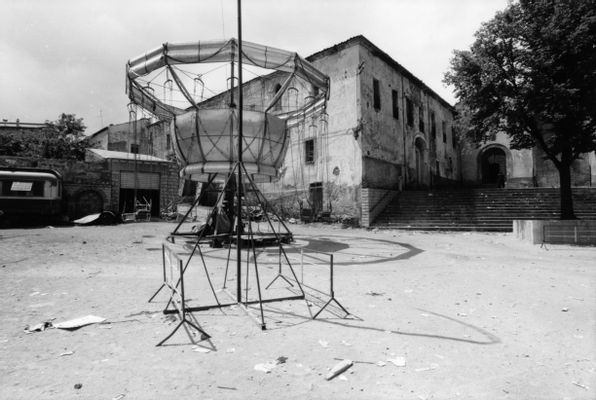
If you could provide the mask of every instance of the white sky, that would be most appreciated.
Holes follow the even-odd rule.
[[[111,123],[120,123],[128,120],[127,105],[128,99],[125,93],[125,65],[128,60],[167,42],[186,42],[237,37],[236,0],[0,0],[2,19],[0,26],[0,119],[40,122],[57,119],[60,112],[73,113],[85,120],[88,135]],[[243,39],[249,41],[297,52],[304,57],[357,35],[362,34],[419,78],[451,104],[455,103],[452,91],[442,83],[443,75],[448,69],[453,49],[468,49],[481,23],[493,17],[496,11],[504,9],[509,0],[242,0]]]

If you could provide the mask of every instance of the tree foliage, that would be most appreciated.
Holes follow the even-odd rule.
[[[73,114],[68,114],[62,113],[57,120],[52,122],[46,121],[46,125],[43,129],[36,130],[16,129],[12,131],[2,132],[0,135],[0,155],[11,156],[63,159],[84,160],[86,149],[93,147],[90,142],[89,138],[84,136],[85,126],[82,118],[78,118]]]
[[[483,24],[476,34],[475,41],[469,50],[455,52],[450,70],[445,76],[445,82],[454,86],[456,95],[463,109],[462,117],[467,125],[466,135],[476,142],[492,140],[497,132],[504,132],[510,135],[510,148],[517,149],[539,146],[559,171],[561,191],[562,218],[572,218],[570,165],[584,153],[596,150],[596,0],[519,0],[495,15],[493,19]]]

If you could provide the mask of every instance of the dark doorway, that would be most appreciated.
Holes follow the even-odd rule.
[[[323,189],[322,182],[317,182],[315,183],[311,183],[309,187],[310,199],[311,204],[313,213],[316,217],[323,209]]]
[[[75,219],[77,219],[89,215],[103,212],[103,199],[101,195],[97,192],[93,190],[87,190],[78,194],[75,201],[75,210],[74,215]]]
[[[143,203],[146,201],[151,201],[151,215],[154,216],[159,217],[160,213],[160,202],[159,204],[160,191],[151,189],[137,189],[137,200]],[[130,213],[135,212],[134,189],[128,189],[120,188],[119,208],[119,212],[124,213]]]
[[[506,163],[506,154],[501,148],[490,148],[482,153],[481,163],[482,183],[485,184],[493,184],[500,187],[503,183],[507,174]]]

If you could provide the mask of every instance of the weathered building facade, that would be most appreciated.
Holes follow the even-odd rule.
[[[462,173],[461,180],[463,184],[468,186],[487,185],[498,185],[499,178],[503,180],[503,186],[509,188],[540,187],[559,187],[559,174],[552,162],[548,160],[542,151],[536,147],[529,149],[517,150],[511,149],[509,145],[510,141],[508,136],[504,133],[498,133],[494,140],[479,145],[463,142],[461,146],[461,153]],[[579,187],[589,187],[596,186],[596,157],[594,152],[583,154],[581,158],[573,163],[571,172],[572,186]]]
[[[455,182],[459,178],[458,148],[453,133],[454,109],[430,88],[363,36],[358,36],[312,55],[307,59],[317,68],[330,77],[330,93],[325,113],[312,118],[308,117],[290,129],[291,141],[283,168],[284,174],[278,183],[264,185],[263,191],[271,197],[292,196],[315,213],[324,212],[354,217],[366,227],[400,189],[419,188]],[[296,92],[282,96],[280,111],[297,98],[308,96],[310,88],[297,88]],[[259,92],[273,96],[283,77],[274,77],[269,86]]]
[[[98,148],[113,151],[142,154],[153,156],[161,159],[172,160],[174,157],[167,125],[160,122],[152,123],[149,118],[141,118],[135,121],[109,125],[96,132],[90,136],[92,141]]]

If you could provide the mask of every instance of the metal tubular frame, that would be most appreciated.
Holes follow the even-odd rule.
[[[190,323],[186,317],[186,313],[238,305],[249,314],[248,305],[259,304],[260,318],[256,318],[262,329],[266,331],[265,314],[263,304],[280,301],[293,300],[305,300],[305,294],[288,257],[283,247],[284,237],[276,231],[267,212],[264,213],[264,217],[270,228],[279,252],[279,274],[265,287],[266,291],[276,279],[282,277],[289,285],[294,286],[290,280],[282,275],[282,254],[298,288],[300,294],[284,297],[263,299],[259,273],[256,249],[257,236],[252,227],[252,219],[248,216],[246,232],[243,228],[242,209],[236,217],[233,228],[227,234],[220,234],[216,232],[212,235],[205,234],[205,228],[193,236],[195,242],[185,261],[180,260],[179,278],[174,285],[167,275],[166,250],[174,252],[175,258],[180,259],[180,255],[175,253],[173,249],[166,248],[168,243],[174,244],[176,236],[190,237],[190,233],[179,233],[178,230],[190,214],[190,209],[173,232],[166,238],[166,242],[162,246],[162,264],[164,281],[161,286],[148,301],[152,301],[165,286],[171,290],[170,298],[164,310],[164,314],[176,314],[180,316],[181,321],[171,334],[158,345],[162,344],[167,340],[185,323],[190,324],[193,328],[198,329],[195,324]],[[246,242],[246,282],[243,289],[248,290],[248,280],[251,261],[254,265],[254,271],[256,280],[258,299],[254,300],[249,300],[247,292],[242,299],[242,271],[236,273],[237,287],[236,296],[224,290],[234,301],[227,303],[220,302],[210,278],[206,260],[201,249],[200,244],[210,239],[227,239],[228,249],[224,279],[224,289],[228,273],[232,245],[235,240],[238,251],[238,263],[241,269],[242,257],[242,244]],[[212,292],[217,304],[195,306],[187,306],[184,294],[185,289],[184,275],[196,253],[199,257]],[[255,196],[259,206],[264,210],[269,210],[268,203],[259,191],[249,174],[241,163],[236,163],[219,195],[217,203],[207,218],[207,224],[214,221],[218,205],[230,182],[232,173],[238,176],[244,175],[247,179],[251,191]],[[175,299],[176,295],[181,297],[182,306],[178,310]],[[273,212],[274,216],[279,219],[278,215]],[[174,305],[174,309],[170,309],[170,305]],[[208,336],[204,331],[200,330],[203,334]],[[197,204],[196,199],[192,207]],[[240,192],[244,191],[243,187]]]

